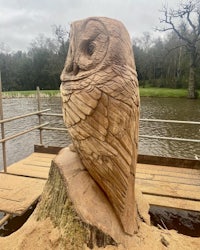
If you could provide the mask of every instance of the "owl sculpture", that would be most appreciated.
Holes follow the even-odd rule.
[[[135,197],[134,193],[136,161],[137,161],[138,141],[139,103],[139,97],[137,76],[130,38],[125,28],[121,22],[112,19],[93,17],[71,23],[69,51],[61,76],[61,93],[63,104],[63,112],[65,124],[71,136],[75,149],[79,155],[82,163],[92,177],[104,192],[111,204],[125,233],[132,235],[134,233],[135,215]]]

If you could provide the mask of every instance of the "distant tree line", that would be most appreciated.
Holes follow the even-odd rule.
[[[141,87],[149,87],[188,88],[188,98],[197,98],[197,89],[200,89],[200,12],[199,1],[193,1],[187,0],[186,4],[180,4],[179,9],[175,10],[164,7],[162,11],[163,16],[161,20],[162,26],[157,30],[162,31],[168,31],[163,38],[155,38],[148,32],[144,33],[142,37],[133,39],[133,47],[138,75]],[[35,89],[37,85],[42,89],[58,89],[60,84],[59,76],[63,68],[67,53],[69,44],[67,32],[60,26],[54,26],[54,39],[47,38],[41,35],[34,40],[27,52],[20,51],[13,53],[6,52],[3,45],[0,45],[0,68],[2,75],[3,87],[4,91],[15,90],[30,90]]]
[[[65,62],[69,44],[67,32],[60,26],[54,26],[53,29],[55,38],[48,38],[43,35],[39,35],[31,44],[27,52],[20,51],[16,52],[7,52],[7,50],[3,44],[0,45],[0,70],[2,75],[3,89],[4,91],[27,90],[33,90],[38,86],[42,89],[58,89],[60,84],[60,74]]]

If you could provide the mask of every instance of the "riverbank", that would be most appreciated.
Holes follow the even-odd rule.
[[[4,98],[15,98],[32,97],[36,97],[37,93],[37,91],[35,90],[29,90],[27,91],[12,91],[2,92],[3,99]],[[54,97],[58,96],[59,98],[60,94],[60,90],[40,90],[40,96],[43,97]]]
[[[152,87],[142,88],[141,86],[140,91],[140,96],[143,97],[165,97],[182,98],[187,98],[188,91],[186,90],[188,89],[180,89],[162,88],[158,88]],[[200,91],[198,91],[198,95],[200,98]]]
[[[187,90],[185,89],[180,89],[160,88],[153,88],[147,87],[149,88],[142,88],[141,86],[140,91],[140,96],[143,97],[164,97],[183,98],[187,98]],[[3,92],[3,98],[12,98],[31,97],[35,97],[36,95],[36,91],[34,90],[30,91],[15,91]],[[54,96],[59,97],[60,95],[60,90],[40,90],[40,96],[43,97],[50,97]],[[198,92],[200,98],[200,89]]]

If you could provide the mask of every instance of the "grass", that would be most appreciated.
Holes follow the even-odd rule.
[[[151,87],[143,88],[141,86],[140,91],[140,96],[145,97],[171,97],[182,98],[186,98],[188,93],[186,89],[180,89],[162,88]],[[200,91],[198,91],[199,95],[200,97]]]
[[[178,89],[162,88],[150,87],[142,88],[141,86],[140,91],[140,96],[145,97],[167,97],[186,98],[187,96],[187,90],[185,89]],[[34,90],[30,91],[15,91],[3,92],[3,97],[5,98],[24,97],[35,97],[36,95],[36,91]],[[41,97],[45,97],[60,96],[60,90],[41,90],[40,93]],[[199,95],[200,97],[200,91],[198,91]]]
[[[28,91],[12,91],[4,92],[2,93],[4,98],[8,98],[21,97],[35,97],[37,93],[35,90],[32,90]],[[40,90],[40,93],[41,97],[46,97],[59,96],[60,94],[60,90]]]

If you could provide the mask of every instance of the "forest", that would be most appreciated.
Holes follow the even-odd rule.
[[[193,92],[189,97],[192,98],[197,98],[197,89],[200,89],[200,66],[199,62],[200,46],[200,11],[198,6],[190,1],[186,4],[181,6],[178,10],[174,10],[163,7],[162,13],[163,17],[160,21],[163,26],[157,28],[157,37],[148,32],[143,33],[142,37],[136,37],[132,38],[132,43],[140,85],[140,87],[183,88]],[[60,84],[59,77],[63,67],[68,50],[69,40],[69,34],[63,27],[53,25],[53,39],[40,34],[30,45],[28,51],[21,51],[13,52],[7,50],[5,44],[0,44],[0,70],[2,75],[3,91],[26,90],[33,90],[38,86],[42,89],[58,89]],[[176,22],[177,18],[180,22]]]

